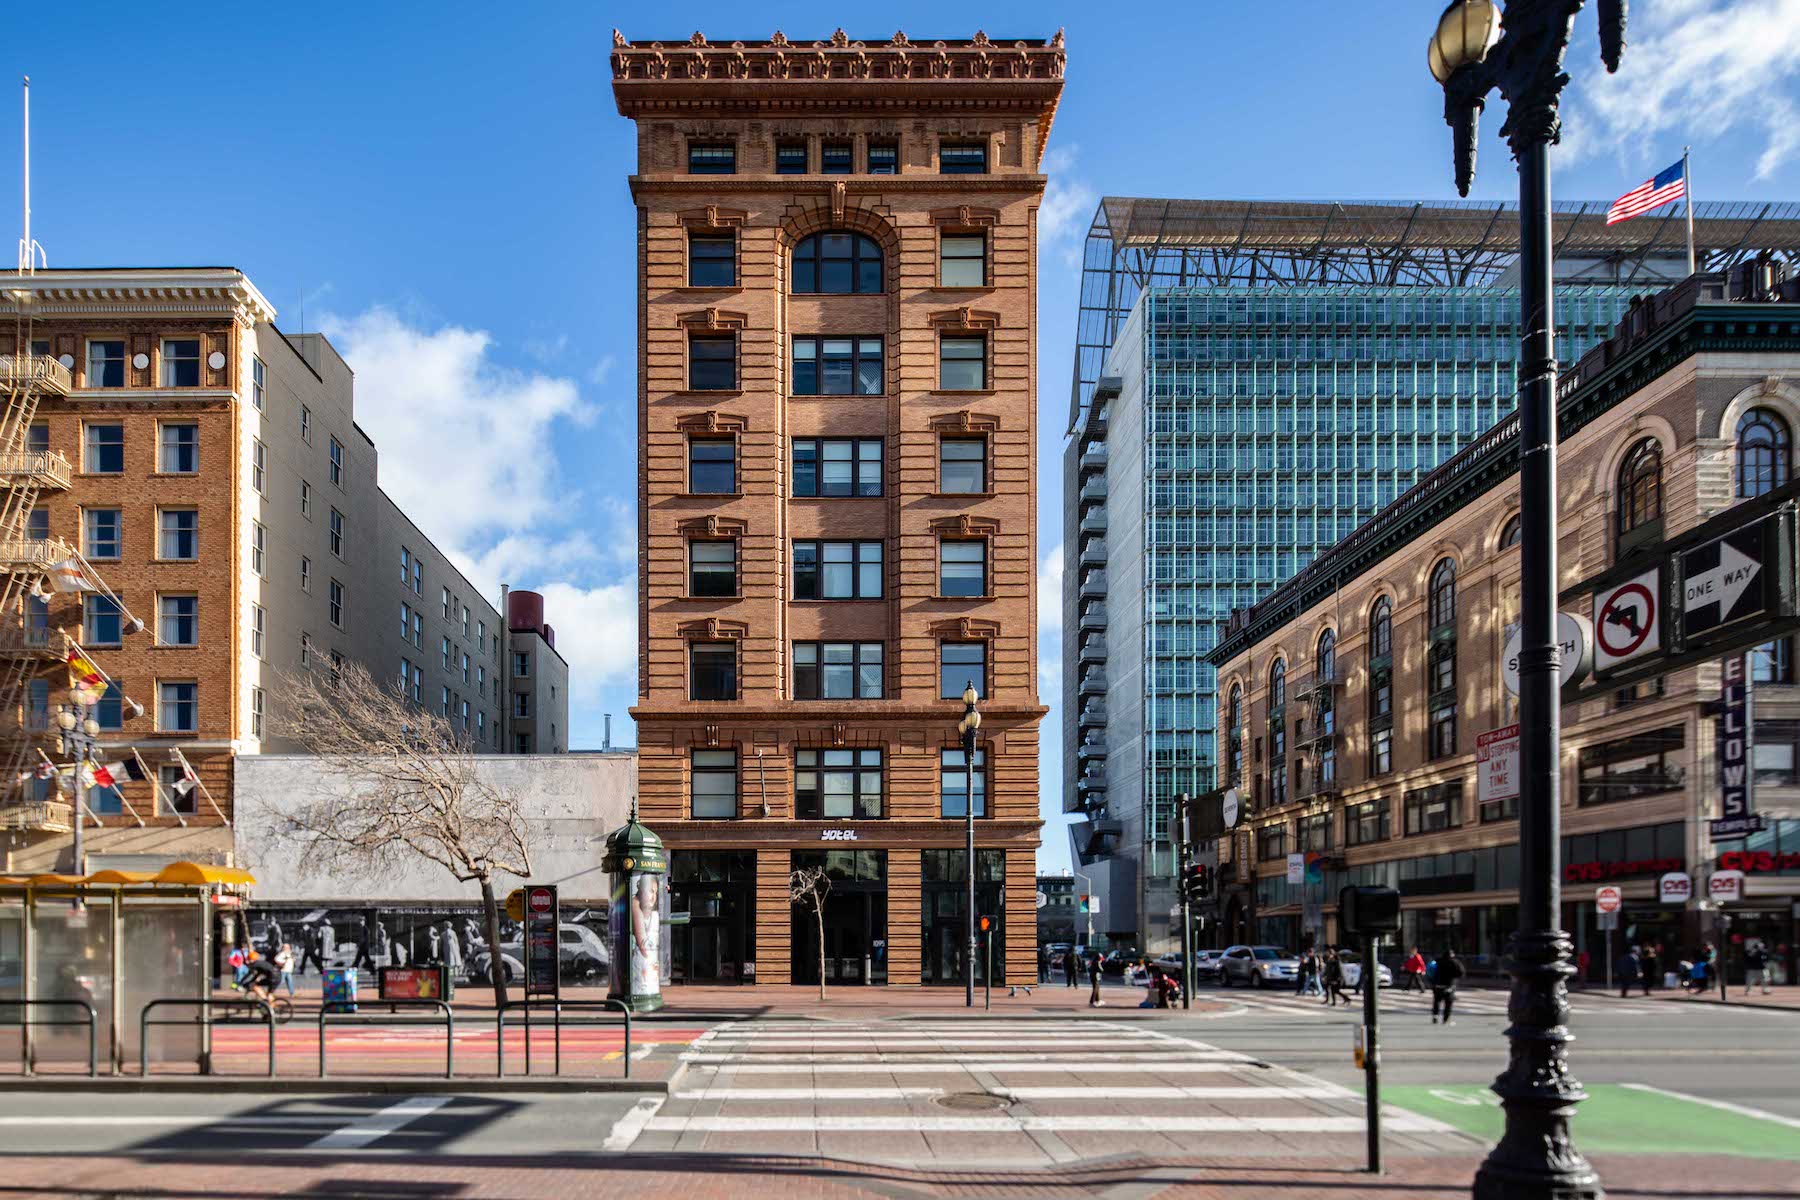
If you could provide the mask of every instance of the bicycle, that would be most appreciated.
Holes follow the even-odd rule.
[[[289,997],[274,995],[263,995],[256,989],[234,984],[232,989],[249,999],[266,1001],[277,1025],[288,1023],[293,1017],[293,1004]],[[232,1006],[223,1009],[222,1014],[215,1020],[222,1022],[240,1020],[260,1023],[264,1018],[263,1013],[257,1009]]]

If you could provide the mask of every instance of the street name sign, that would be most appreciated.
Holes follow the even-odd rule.
[[[1592,629],[1586,617],[1559,611],[1557,622],[1557,634],[1560,648],[1559,685],[1565,687],[1583,677],[1592,665],[1593,642]],[[1502,656],[1503,682],[1509,692],[1516,696],[1519,691],[1519,657],[1523,642],[1522,626],[1510,625]]]
[[[1594,637],[1594,669],[1604,671],[1661,650],[1660,568],[1653,569],[1595,592],[1592,625]]]

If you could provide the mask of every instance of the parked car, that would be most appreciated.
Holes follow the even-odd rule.
[[[1340,950],[1338,958],[1342,966],[1345,987],[1354,988],[1358,986],[1362,969],[1360,953]],[[1393,983],[1392,972],[1388,966],[1377,963],[1378,987],[1391,987]]]
[[[1061,942],[1046,943],[1045,950],[1049,969],[1053,972],[1059,972],[1063,970],[1067,955],[1073,952],[1073,946],[1069,943]]]
[[[1115,950],[1105,955],[1101,961],[1102,974],[1108,976],[1124,976],[1132,965],[1144,960],[1143,952],[1135,947],[1119,950]]]
[[[1235,984],[1243,984],[1258,988],[1277,984],[1292,985],[1297,978],[1299,963],[1296,957],[1280,947],[1237,945],[1228,948],[1222,957],[1219,978],[1221,986],[1229,987]]]
[[[610,955],[603,939],[587,925],[563,921],[559,927],[559,971],[564,981],[582,980],[606,974],[610,966]],[[523,961],[525,957],[521,940],[516,939],[500,945],[502,972],[507,980],[522,978],[524,974]],[[470,973],[481,978],[488,972],[487,952],[484,948],[468,958]]]
[[[1208,979],[1217,980],[1224,951],[1216,948],[1196,951],[1194,969],[1196,982]]]

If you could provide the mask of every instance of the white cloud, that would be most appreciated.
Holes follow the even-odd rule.
[[[1060,543],[1040,561],[1037,578],[1037,632],[1039,656],[1039,698],[1059,696],[1061,688],[1062,614],[1063,551]]]
[[[1096,193],[1075,170],[1079,149],[1078,143],[1050,148],[1043,157],[1043,170],[1049,179],[1038,213],[1040,254],[1057,256],[1068,265],[1079,265],[1082,240],[1085,236],[1096,202]]]
[[[1800,152],[1800,109],[1792,99],[1800,81],[1800,0],[1665,0],[1662,4],[1633,6],[1621,71],[1610,77],[1597,65],[1582,70],[1580,55],[1594,56],[1592,40],[1571,48],[1571,59],[1582,75],[1565,106],[1565,132],[1562,155],[1567,160],[1612,153],[1635,170],[1661,169],[1679,139],[1690,141],[1744,130],[1762,142],[1754,177],[1766,179]]]
[[[541,584],[535,589],[544,596],[546,617],[555,628],[558,649],[571,664],[571,700],[594,704],[603,686],[636,686],[638,658],[637,590],[635,580],[631,579],[591,588],[560,582]]]
[[[591,416],[573,380],[503,367],[489,358],[493,340],[487,332],[448,325],[431,331],[406,324],[390,309],[378,306],[352,318],[327,317],[320,325],[356,372],[357,419],[380,450],[382,488],[442,544],[466,548],[489,536],[532,526],[556,514],[561,506],[554,433],[558,422],[585,422]]]
[[[589,383],[597,387],[605,386],[617,362],[615,355],[608,353],[602,355],[587,372],[586,377]]]

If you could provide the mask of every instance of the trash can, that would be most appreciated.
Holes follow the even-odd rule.
[[[356,1011],[358,977],[355,968],[326,968],[323,973],[322,1004],[334,1011]]]

